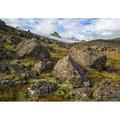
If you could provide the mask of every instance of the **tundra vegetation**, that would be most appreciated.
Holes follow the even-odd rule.
[[[18,30],[18,29],[7,26],[4,22],[0,20],[0,101],[120,101],[120,38],[108,40],[96,40],[88,41],[73,43],[66,43],[51,39],[47,37],[34,34],[29,31]],[[55,35],[56,37],[60,37],[56,32],[50,35]]]

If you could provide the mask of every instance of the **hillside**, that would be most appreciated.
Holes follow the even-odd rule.
[[[107,40],[96,40],[80,42],[71,41],[68,44],[68,40],[61,38],[58,33],[54,33],[50,35],[42,35],[44,34],[38,35],[33,33],[8,26],[4,22],[0,20],[0,101],[120,101],[120,38],[118,38]]]

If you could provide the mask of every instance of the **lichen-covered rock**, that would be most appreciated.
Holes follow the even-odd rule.
[[[107,57],[103,54],[99,52],[96,51],[96,50],[89,47],[83,46],[79,47],[72,47],[69,53],[70,58],[75,62],[81,66],[85,67],[86,69],[93,68],[100,71],[104,69],[105,66],[107,61]]]
[[[56,84],[53,82],[49,82],[42,80],[44,81],[40,81],[32,85],[28,88],[28,94],[30,98],[37,99],[51,95],[51,94],[56,88]]]
[[[95,90],[93,93],[93,98],[98,101],[120,101],[120,86],[118,85],[116,85],[110,82],[110,80],[103,80],[98,84],[100,85],[98,85],[94,88]]]
[[[64,81],[73,81],[73,83],[75,79],[76,81],[76,79],[80,81],[81,79],[81,77],[78,72],[74,67],[69,59],[69,56],[65,56],[63,59],[59,60],[55,66],[53,71],[53,75],[59,80],[63,82]]]
[[[34,72],[35,71],[39,74],[43,72],[44,71],[50,70],[53,66],[53,65],[52,61],[49,61],[45,62],[41,61],[35,64],[33,70],[34,68]]]
[[[41,42],[36,39],[30,39],[32,40],[28,40],[24,42],[19,43],[16,49],[17,50],[17,54],[22,57],[26,55],[30,55],[38,59],[42,60],[49,59],[50,58],[50,54],[48,50]]]

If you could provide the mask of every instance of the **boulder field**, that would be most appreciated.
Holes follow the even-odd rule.
[[[33,34],[30,30],[26,31],[22,30],[19,28],[14,28],[8,25],[4,22],[0,20],[0,101],[61,101],[120,101],[120,52],[119,54],[120,46],[120,39],[108,40],[100,40],[84,41],[73,43],[66,43],[59,41],[53,38],[63,39],[58,35],[60,34],[56,33],[50,34],[54,37],[49,37],[50,35],[43,36],[41,35]]]

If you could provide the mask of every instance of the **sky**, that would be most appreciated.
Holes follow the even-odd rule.
[[[34,33],[39,34],[50,34],[56,31],[56,32],[60,33],[58,34],[64,38],[69,38],[69,39],[73,38],[81,40],[85,40],[100,39],[108,39],[120,37],[120,19],[114,18],[115,19],[109,18],[67,18],[51,18],[47,19],[47,18],[42,19],[38,18],[15,18],[17,19],[9,18],[2,18],[6,23],[6,24],[14,27],[18,27],[21,29],[25,30],[29,30]]]

